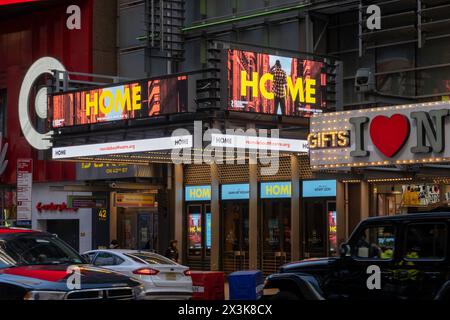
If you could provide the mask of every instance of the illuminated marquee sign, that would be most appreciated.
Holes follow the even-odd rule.
[[[118,207],[156,207],[157,205],[154,194],[127,193],[118,193],[115,197],[115,205]]]
[[[215,147],[234,148],[242,149],[265,150],[273,150],[293,152],[297,152],[308,153],[308,143],[306,140],[298,139],[271,138],[265,137],[259,137],[247,135],[211,134],[212,140],[211,146]]]
[[[208,185],[205,185],[201,186],[186,186],[185,189],[185,201],[207,201],[211,200],[211,187]]]
[[[290,198],[291,196],[291,183],[290,181],[286,181],[284,182],[273,182],[261,183],[260,189],[261,197],[262,199],[273,198]]]
[[[64,159],[76,157],[94,156],[101,155],[118,154],[155,151],[160,150],[182,149],[185,148],[191,148],[193,143],[191,134],[186,136],[177,136],[158,138],[123,141],[104,143],[73,146],[52,148],[52,155],[53,159]]]
[[[340,131],[327,131],[315,133],[310,133],[307,138],[308,142],[309,149],[331,148],[340,147],[345,147],[349,146],[350,141],[349,136],[349,132],[342,130]]]
[[[103,87],[93,89],[54,94],[50,98],[48,114],[50,115],[52,128],[56,128],[121,120],[150,117],[167,114],[187,112],[188,108],[188,76],[185,75],[181,76],[174,76],[158,79],[153,79]]]
[[[326,107],[325,97],[326,79],[323,62],[303,59],[237,50],[228,50],[228,98],[229,102],[228,109],[234,111],[252,112],[293,116],[307,116],[313,113],[322,112]]]
[[[450,148],[446,146],[446,141],[450,141],[450,102],[444,101],[418,104],[356,110],[315,115],[311,118],[310,147],[310,162],[313,169],[345,167],[355,166],[360,167],[368,166],[403,165],[450,161]],[[321,137],[321,143],[313,137]],[[335,132],[334,139],[329,132]],[[327,141],[324,142],[324,133],[329,133],[325,135]],[[350,132],[344,136],[343,132]]]

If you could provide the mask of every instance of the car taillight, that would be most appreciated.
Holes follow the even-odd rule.
[[[151,276],[156,275],[160,272],[159,271],[151,268],[141,268],[133,271],[134,274],[140,275],[144,275]]]
[[[192,272],[189,270],[185,270],[184,273],[185,276],[191,276]]]

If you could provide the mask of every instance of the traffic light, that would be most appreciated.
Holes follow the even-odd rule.
[[[328,102],[327,109],[330,110],[342,110],[343,106],[343,70],[341,61],[333,61],[330,59],[325,59],[324,66],[322,72],[326,75],[325,92],[324,100]]]
[[[203,78],[196,81],[196,101],[199,108],[220,108],[220,95],[221,87],[220,83],[222,58],[221,60],[222,50],[221,46],[219,43],[212,41],[206,41],[206,69],[203,74]]]

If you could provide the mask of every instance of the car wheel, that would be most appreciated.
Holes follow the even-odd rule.
[[[301,300],[301,299],[298,295],[293,292],[289,291],[281,291],[276,294],[270,297],[269,299],[273,301],[290,300]]]

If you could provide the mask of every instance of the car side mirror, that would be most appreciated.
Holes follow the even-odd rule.
[[[340,256],[343,257],[350,257],[351,255],[351,249],[350,245],[346,243],[342,243],[340,246]]]

